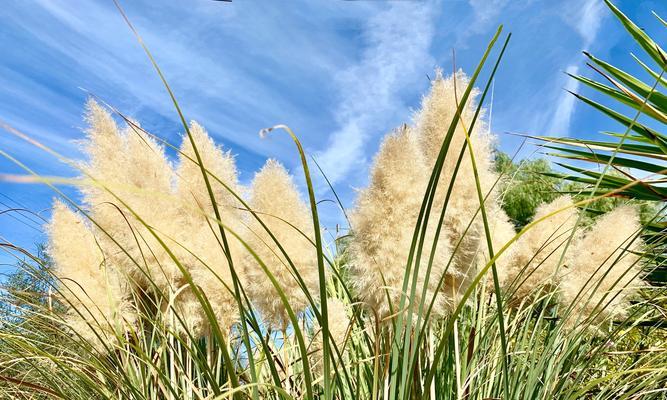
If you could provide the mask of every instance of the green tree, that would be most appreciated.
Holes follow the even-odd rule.
[[[558,196],[559,179],[544,174],[552,172],[549,162],[544,159],[526,159],[515,163],[505,152],[497,151],[495,160],[496,171],[503,176],[501,183],[503,187],[503,208],[518,229],[524,226],[534,217],[537,206],[551,201]]]

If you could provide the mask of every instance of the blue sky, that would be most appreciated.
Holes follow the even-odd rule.
[[[563,88],[578,89],[562,71],[590,74],[580,50],[586,49],[631,71],[639,71],[628,53],[640,54],[600,0],[550,0],[330,1],[187,1],[121,0],[122,6],[158,60],[188,119],[198,120],[220,144],[236,153],[242,181],[247,182],[268,157],[279,159],[296,174],[300,173],[296,151],[286,135],[279,134],[260,139],[258,130],[277,124],[287,124],[300,136],[307,151],[317,158],[347,206],[353,204],[355,189],[365,184],[369,165],[383,135],[402,122],[408,122],[437,66],[452,71],[452,48],[456,51],[456,65],[470,73],[500,22],[513,36],[493,87],[492,130],[499,135],[499,148],[512,153],[520,141],[506,132],[593,137],[598,131],[619,128],[567,96]],[[88,93],[93,93],[140,122],[143,127],[171,142],[179,144],[182,127],[161,82],[111,0],[9,0],[0,10],[0,42],[4,51],[0,61],[0,119],[71,158],[81,158],[76,142],[83,137],[82,109]],[[47,219],[54,192],[43,186],[12,183],[0,180],[0,239],[30,249],[43,239],[39,217],[1,212],[7,208],[24,207]],[[74,176],[74,172],[40,150],[0,130],[0,148],[43,175]],[[650,11],[667,16],[666,1],[618,0],[614,3],[663,44],[667,36]],[[340,218],[331,203],[323,203],[324,224],[331,229]],[[22,174],[23,170],[4,158],[0,159],[1,174]],[[0,264],[12,263],[12,256],[0,250]],[[332,198],[319,180],[321,198]]]

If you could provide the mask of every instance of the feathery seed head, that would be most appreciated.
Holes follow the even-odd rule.
[[[239,315],[235,298],[233,296],[233,281],[228,260],[223,250],[223,243],[218,222],[215,218],[213,205],[189,136],[183,136],[176,176],[176,196],[179,212],[176,222],[182,229],[177,233],[178,241],[183,245],[174,251],[183,265],[187,267],[194,283],[205,293],[221,329],[225,332],[238,320]],[[233,157],[230,152],[223,152],[210,137],[201,125],[193,121],[189,130],[207,174],[224,229],[231,259],[237,274],[241,271],[243,249],[238,241],[228,230],[239,233],[242,227],[241,203],[219,182],[221,181],[239,195],[243,190],[238,181],[236,165]],[[176,312],[180,313],[191,331],[200,334],[210,331],[211,326],[204,312],[203,307],[191,288],[185,288],[175,299]],[[181,280],[180,285],[187,285],[187,281]]]
[[[362,300],[382,318],[396,312],[401,300],[404,276],[414,230],[427,184],[428,176],[422,172],[425,168],[423,156],[415,137],[410,128],[404,126],[385,138],[374,161],[369,186],[359,193],[355,207],[350,217],[354,233],[349,250],[352,262],[351,271],[356,289]],[[450,257],[449,246],[444,240],[439,243],[431,274],[427,274],[427,255],[423,258],[419,268],[416,296],[410,306],[417,310],[423,298],[427,307],[436,293],[437,285],[444,272]],[[452,292],[458,289],[456,274],[449,274],[445,279],[445,290],[435,298],[434,313],[440,315],[445,314],[452,304]],[[427,234],[426,243],[432,243],[434,236],[432,225]],[[424,283],[428,277],[427,292],[423,293]]]
[[[566,250],[566,245],[577,222],[578,212],[570,196],[565,195],[555,199],[550,203],[539,206],[534,217],[534,221],[545,218],[523,234],[514,245],[513,260],[508,268],[499,269],[501,284],[504,288],[513,292],[514,303],[539,294],[545,286],[552,287],[557,277],[557,271],[562,267],[559,262],[564,259],[563,254]]]
[[[231,207],[240,207],[239,201],[219,182],[221,181],[240,196],[242,191],[238,181],[238,175],[234,158],[230,151],[223,151],[197,122],[192,121],[189,130],[203,164],[209,175],[209,182],[212,186],[216,203],[223,213]],[[184,135],[180,151],[180,159],[177,171],[179,185],[178,190],[183,200],[190,198],[190,202],[194,203],[196,207],[202,207],[205,213],[212,214],[212,204],[206,188],[200,165],[197,164],[197,159],[190,138]]]
[[[344,357],[346,344],[346,339],[351,322],[350,316],[351,312],[348,305],[339,299],[335,298],[327,298],[328,321],[329,333],[334,345],[330,346],[335,359],[338,359],[338,354]],[[323,336],[321,328],[315,332],[308,347],[312,365],[317,375],[321,376],[323,373],[322,352],[323,346]]]
[[[276,160],[268,160],[264,167],[256,174],[252,183],[249,205],[279,242],[293,264],[293,269],[268,233],[254,217],[249,218],[247,240],[250,247],[266,265],[277,281],[295,312],[302,312],[311,304],[295,275],[300,276],[313,299],[318,297],[319,280],[316,253],[313,242],[314,232],[309,208],[301,198],[295,184],[286,169]],[[289,323],[286,310],[275,288],[255,259],[249,253],[245,258],[246,288],[253,302],[271,325],[284,329]]]
[[[487,251],[481,214],[476,183],[478,179],[483,194],[488,216],[500,211],[497,181],[498,177],[493,168],[493,145],[494,137],[489,133],[481,111],[471,131],[470,126],[477,109],[476,98],[480,92],[474,88],[468,101],[462,109],[461,118],[455,127],[443,164],[435,196],[431,219],[439,218],[450,184],[452,189],[446,208],[443,230],[451,248],[455,249],[453,257],[453,273],[465,279],[455,285],[460,289],[465,289],[477,272],[481,262],[480,255]],[[425,174],[429,174],[434,166],[450,126],[457,111],[458,104],[469,83],[468,77],[460,70],[452,76],[444,77],[439,71],[431,86],[431,91],[422,101],[422,106],[415,116],[415,128],[425,160]],[[476,176],[469,149],[465,148],[458,170],[456,169],[460,154],[466,144],[466,131],[469,135],[472,150],[475,156]],[[494,222],[498,231],[502,231],[507,236],[509,231],[505,222]],[[456,178],[452,181],[456,170]]]
[[[104,343],[115,342],[117,337],[134,323],[136,316],[135,311],[129,300],[131,296],[130,289],[116,269],[107,264],[95,238],[83,219],[72,211],[60,201],[56,201],[51,221],[48,226],[49,242],[48,251],[55,264],[54,272],[61,284],[61,294],[69,310],[67,316],[68,325],[81,337],[100,351],[104,350]]]
[[[109,113],[93,101],[89,101],[86,119],[90,125],[87,134],[88,140],[85,148],[90,160],[83,168],[96,183],[83,187],[84,200],[89,206],[92,218],[103,232],[98,235],[100,243],[111,262],[138,281],[146,281],[146,273],[161,286],[167,286],[181,274],[164,249],[145,225],[167,237],[172,237],[180,228],[174,224],[175,211],[170,198],[173,172],[161,146],[145,132],[135,127],[127,127],[121,134]]]
[[[174,308],[178,311],[195,334],[203,333],[210,328],[201,304],[187,284],[182,268],[188,271],[195,285],[204,291],[223,330],[229,328],[238,318],[235,300],[229,289],[232,285],[229,262],[223,248],[218,222],[213,217],[212,203],[189,138],[184,141],[177,175],[167,159],[163,148],[154,138],[133,123],[120,132],[112,116],[92,99],[87,105],[86,119],[89,125],[85,147],[89,160],[82,168],[94,183],[81,188],[95,225],[91,233],[99,242],[99,257],[115,267],[130,281],[157,295],[157,291],[167,299],[172,299]],[[201,126],[192,122],[191,133],[209,177],[224,228],[238,233],[243,225],[240,204],[216,179],[221,180],[237,193],[241,192],[233,157],[216,146]],[[229,250],[233,263],[240,266],[243,254],[240,244],[232,235],[227,234]]]
[[[560,298],[564,309],[572,306],[572,312],[567,318],[566,325],[573,326],[586,320],[593,324],[598,324],[611,319],[625,316],[630,306],[630,299],[644,283],[639,276],[641,269],[639,263],[640,257],[637,253],[641,251],[642,242],[637,236],[641,226],[636,208],[629,206],[621,206],[599,218],[583,237],[575,243],[567,259],[566,268],[560,269],[561,291]]]

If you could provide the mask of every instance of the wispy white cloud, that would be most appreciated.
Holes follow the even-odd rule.
[[[325,28],[341,15],[337,8],[318,9],[306,3],[295,3],[294,8],[282,9],[269,3],[240,5],[209,2],[186,10],[187,2],[174,2],[160,8],[159,12],[142,2],[123,2],[128,15],[159,62],[189,119],[198,119],[223,143],[259,157],[285,157],[294,150],[287,141],[260,141],[256,133],[262,128],[278,123],[289,122],[307,130],[317,118],[304,113],[303,103],[314,96],[310,88],[335,72],[337,66],[346,64],[352,50],[334,29],[312,29],[309,35],[304,35],[305,25]],[[8,90],[21,93],[31,105],[78,119],[85,95],[76,88],[82,86],[143,121],[154,122],[179,130],[177,115],[161,83],[141,49],[112,3],[82,2],[75,9],[69,3],[38,0],[31,6],[17,5],[14,14],[4,14],[4,20],[15,24],[30,35],[32,48],[42,65],[58,60],[47,77],[58,84],[60,101],[41,99],[48,88],[42,83],[29,91],[24,83],[14,84],[0,80]],[[174,139],[175,132],[155,132]],[[15,62],[22,75],[27,70]],[[54,110],[53,103],[62,105],[59,110]],[[72,98],[72,91],[78,92],[78,98]],[[188,28],[173,29],[182,24]],[[67,113],[61,107],[66,104]]]
[[[561,94],[556,107],[553,113],[552,119],[547,132],[549,135],[560,136],[567,136],[569,133],[569,129],[576,104],[576,98],[570,93],[567,91],[576,92],[579,86],[578,82],[568,77],[566,85],[564,89],[564,93]],[[578,65],[571,65],[567,67],[566,72],[574,75],[578,74],[579,69]]]
[[[574,16],[566,19],[570,24],[571,26],[575,28],[582,38],[584,42],[584,47],[590,46],[595,40],[599,32],[606,8],[603,2],[598,0],[589,0],[579,3],[579,8],[575,7],[571,8],[577,12]]]
[[[599,32],[604,15],[605,8],[603,2],[596,0],[588,0],[571,9],[574,10],[564,19],[568,24],[576,30],[583,40],[583,47],[586,48],[590,47],[596,39]],[[577,103],[576,99],[570,92],[576,92],[579,88],[579,82],[566,76],[566,84],[556,103],[556,107],[552,114],[551,123],[549,124],[548,133],[553,135],[568,136],[572,119],[575,112]],[[575,75],[579,73],[580,60],[576,60],[567,66],[565,71],[570,74]]]
[[[487,24],[497,19],[509,1],[510,0],[469,0],[469,3],[473,10],[473,23],[471,29],[476,32],[480,31],[486,28]]]
[[[294,1],[291,7],[283,7],[274,1],[221,3],[210,1],[175,0],[155,6],[151,0],[120,1],[162,67],[188,119],[198,119],[219,142],[236,153],[243,179],[248,180],[267,156],[281,158],[287,165],[298,163],[292,144],[284,136],[263,141],[257,135],[259,129],[279,123],[288,123],[300,132],[305,145],[310,148],[320,144],[325,131],[323,127],[332,125],[329,99],[333,96],[330,78],[341,66],[348,65],[356,51],[346,32],[366,16],[367,6],[357,7],[353,13],[345,2],[333,4],[313,4],[309,1]],[[5,4],[0,12],[0,39],[4,48],[0,67],[0,118],[68,156],[81,157],[71,140],[83,137],[81,116],[86,93],[77,88],[83,87],[141,122],[155,133],[174,142],[182,130],[172,105],[150,63],[111,2],[35,0]],[[76,173],[53,158],[7,134],[0,132],[0,148],[45,175],[72,175]],[[35,210],[48,209],[55,194],[45,187],[0,182],[0,193],[15,198],[25,197],[26,207]],[[28,248],[44,239],[15,224],[5,212],[0,217],[0,235]],[[25,173],[9,161],[0,156],[0,173]],[[0,253],[0,272],[7,257]],[[317,135],[303,133],[322,132]]]
[[[222,2],[174,0],[157,4],[150,0],[120,0],[159,62],[188,117],[199,120],[217,140],[235,153],[243,179],[248,180],[266,157],[276,157],[293,168],[299,164],[293,145],[285,135],[272,135],[260,141],[257,131],[282,122],[295,130],[308,151],[316,151],[325,170],[337,183],[336,190],[348,206],[354,195],[350,187],[363,185],[369,161],[382,134],[408,119],[428,83],[425,76],[438,64],[448,68],[452,48],[456,48],[457,64],[468,71],[475,66],[496,26],[501,23],[514,35],[495,81],[494,127],[498,132],[513,131],[567,134],[571,127],[592,128],[591,122],[573,117],[577,102],[561,88],[577,89],[575,82],[557,73],[566,65],[569,72],[583,72],[579,49],[593,45],[613,46],[607,34],[602,37],[601,15],[607,14],[601,1],[568,0],[554,1],[467,0],[336,2],[324,0],[294,0],[289,8],[271,0]],[[0,38],[4,47],[0,65],[0,118],[69,155],[78,156],[70,140],[82,137],[81,109],[86,95],[77,87],[84,87],[140,121],[154,132],[175,142],[181,128],[163,87],[111,1],[7,1],[0,10]],[[0,132],[0,147],[48,176],[68,174],[39,152]],[[1,182],[0,193],[23,200],[31,210],[49,209],[52,194],[46,188],[20,186]],[[0,235],[19,239],[18,244],[28,246],[37,241],[2,214],[0,218]],[[0,160],[0,172],[21,173],[8,160]],[[503,148],[512,152],[510,136],[501,138]],[[665,1],[653,0],[652,4],[660,13]]]
[[[341,97],[334,116],[340,128],[329,136],[327,147],[317,154],[318,160],[330,180],[335,183],[339,182],[353,171],[357,170],[366,171],[368,152],[365,146],[371,137],[376,137],[392,127],[391,123],[396,123],[396,114],[408,108],[403,102],[401,95],[405,90],[420,79],[424,79],[425,67],[433,67],[433,60],[429,50],[434,32],[433,22],[434,12],[430,5],[421,3],[395,3],[389,8],[377,13],[366,24],[363,36],[367,44],[359,62],[338,73],[335,80]]]

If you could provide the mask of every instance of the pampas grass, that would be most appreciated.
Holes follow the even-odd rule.
[[[541,289],[558,286],[557,272],[563,263],[563,256],[567,249],[571,236],[576,228],[578,213],[570,196],[565,195],[554,200],[550,203],[539,206],[536,212],[534,219],[542,221],[518,239],[514,247],[514,257],[512,265],[500,271],[502,286],[511,292],[511,296],[515,299],[514,303],[540,294]]]
[[[228,261],[220,245],[221,238],[216,221],[211,222],[212,201],[209,197],[189,136],[184,137],[178,164],[175,170],[166,157],[163,147],[133,120],[121,131],[108,112],[92,100],[87,103],[86,121],[90,124],[84,149],[90,157],[82,169],[97,182],[83,187],[84,201],[90,210],[102,256],[129,278],[128,284],[155,295],[161,309],[166,312],[171,308],[178,309],[184,317],[182,321],[166,320],[176,330],[192,331],[199,337],[211,328],[206,316],[181,268],[186,268],[194,285],[204,290],[222,329],[227,331],[239,317],[236,302],[230,289],[232,283]],[[214,186],[214,198],[224,223],[231,229],[240,231],[243,225],[240,204],[231,193],[241,191],[233,157],[216,146],[201,125],[193,122],[190,127],[192,139],[209,171],[228,186],[230,191],[217,182]],[[240,265],[243,258],[241,244],[233,239],[230,243],[230,256]]]
[[[268,228],[264,229],[255,219],[251,219],[248,225],[248,243],[265,262],[286,295],[291,307],[298,313],[304,312],[310,303],[308,296],[317,298],[319,285],[316,252],[313,242],[313,230],[308,207],[300,197],[297,188],[287,170],[276,160],[268,160],[265,165],[256,175],[251,185],[249,205],[253,211],[259,214],[261,219]],[[278,329],[285,330],[289,324],[289,319],[284,305],[271,282],[253,257],[247,256],[245,262],[246,287],[253,303],[271,325]],[[288,256],[289,261],[284,255],[270,236],[270,231]]]
[[[102,351],[109,342],[117,342],[118,337],[136,322],[136,309],[131,302],[130,286],[116,266],[107,264],[97,242],[85,220],[77,215],[61,202],[55,202],[51,221],[47,228],[50,238],[48,249],[54,263],[54,272],[60,283],[60,294],[67,309],[67,325],[74,333],[98,350]]]
[[[572,248],[568,253],[567,264],[560,272],[561,290],[561,301],[563,308],[573,310],[568,317],[568,325],[573,326],[589,320],[593,323],[598,324],[627,316],[631,309],[630,299],[637,296],[638,290],[646,285],[641,279],[640,255],[642,250],[642,240],[636,237],[640,229],[638,212],[634,207],[624,206],[616,209],[598,219],[594,224]]]
[[[409,384],[438,398],[452,389],[442,384],[453,379],[458,394],[470,393],[478,377],[494,374],[488,363],[498,363],[503,345],[536,347],[546,363],[559,340],[538,345],[532,339],[548,328],[565,341],[574,327],[590,327],[592,337],[604,336],[608,322],[632,315],[629,301],[644,284],[639,277],[640,241],[633,238],[640,229],[635,210],[625,206],[601,217],[584,233],[577,227],[579,213],[570,197],[563,196],[538,208],[534,222],[517,234],[501,209],[500,178],[491,167],[493,138],[488,131],[455,131],[446,160],[463,154],[460,165],[445,163],[440,184],[452,189],[450,195],[438,194],[424,237],[425,248],[436,251],[420,258],[416,273],[407,271],[414,248],[414,233],[426,189],[431,150],[437,141],[435,126],[445,124],[457,102],[453,87],[470,83],[461,72],[454,77],[438,76],[412,126],[404,125],[386,136],[374,160],[368,187],[361,190],[350,214],[352,230],[343,254],[333,255],[326,285],[332,297],[320,300],[317,257],[310,211],[288,171],[277,161],[269,159],[246,190],[238,181],[234,157],[216,145],[201,126],[193,122],[179,150],[176,168],[166,158],[163,147],[133,121],[121,131],[105,109],[92,102],[87,105],[89,161],[82,166],[89,178],[82,189],[89,222],[58,202],[49,228],[51,253],[67,313],[63,320],[72,334],[88,343],[97,353],[112,356],[117,367],[134,375],[139,367],[133,357],[167,357],[165,380],[176,383],[194,399],[222,390],[218,380],[255,396],[299,395],[305,388],[318,393],[328,379],[340,396],[389,397],[392,384],[376,380],[375,375],[390,377],[389,369],[398,359],[385,358],[393,339],[396,319],[408,310],[416,315],[405,338],[413,349],[403,361],[415,359],[415,373],[425,375]],[[496,323],[497,313],[489,285],[474,286],[491,261],[497,263],[501,287],[507,299],[508,334],[513,342],[502,344]],[[542,315],[532,320],[545,293],[560,302],[556,329]],[[437,363],[443,324],[450,324],[453,356]],[[276,384],[283,390],[244,389],[241,380]],[[481,219],[475,178],[479,180],[489,221]],[[340,370],[323,372],[326,358],[337,368],[356,368],[356,377]],[[474,113],[475,102],[463,107],[463,125]],[[485,231],[489,230],[493,249],[501,252],[491,260]],[[495,393],[498,387],[481,385],[479,395]],[[184,365],[176,365],[180,353],[187,354]],[[517,367],[508,356],[507,374]],[[126,387],[113,385],[112,393],[123,393]],[[143,172],[136,177],[128,163]],[[240,286],[235,286],[231,272],[235,271]],[[443,377],[441,382],[430,381],[430,375]],[[204,180],[199,159],[210,179]],[[308,345],[301,348],[302,337],[308,336]],[[329,353],[323,352],[325,339],[330,345]],[[343,255],[349,264],[336,265]],[[455,182],[446,175],[457,170]],[[499,383],[496,374],[484,378]],[[327,300],[326,315],[319,301]],[[157,386],[151,393],[168,393]],[[418,363],[427,363],[422,373]],[[365,378],[374,384],[362,386]],[[325,317],[328,330],[321,329]]]
[[[414,228],[417,221],[420,206],[427,182],[425,174],[414,173],[425,167],[425,161],[413,132],[406,125],[385,138],[375,159],[371,172],[371,182],[368,188],[361,191],[350,217],[354,231],[349,250],[352,266],[352,283],[360,297],[381,320],[397,312],[402,294],[403,280]],[[439,250],[438,262],[426,292],[422,293],[424,271],[418,279],[417,285],[418,291],[410,307],[418,308],[423,296],[430,298],[436,295],[436,284],[445,271],[445,267],[449,258],[449,244],[445,243]],[[436,312],[442,315],[449,308],[446,296],[439,296],[440,302],[436,307]]]
[[[8,306],[0,332],[0,394],[5,398],[118,399],[367,399],[371,400],[529,398],[659,398],[664,395],[667,359],[650,323],[664,311],[664,295],[641,280],[639,265],[652,262],[638,237],[642,229],[632,207],[624,206],[597,218],[591,227],[583,231],[578,209],[597,197],[574,203],[567,195],[539,208],[533,221],[516,233],[502,209],[501,179],[492,166],[495,139],[484,120],[482,104],[495,72],[494,68],[482,92],[473,87],[500,33],[499,29],[472,76],[459,71],[449,78],[439,71],[411,125],[403,125],[385,137],[373,161],[368,186],[360,190],[350,215],[350,233],[333,237],[331,245],[322,244],[315,196],[305,153],[296,135],[287,128],[301,157],[311,207],[303,201],[293,178],[278,161],[268,160],[247,189],[239,183],[234,157],[215,143],[198,123],[188,124],[174,98],[185,132],[181,146],[171,146],[124,117],[127,126],[120,128],[107,110],[91,100],[85,116],[90,125],[83,145],[89,160],[76,163],[50,151],[80,169],[83,179],[74,181],[84,197],[80,205],[44,179],[60,196],[48,227],[50,261],[34,257],[27,264],[50,277],[45,284],[49,289],[28,306],[6,293]],[[167,146],[178,154],[175,167],[164,153]],[[494,271],[493,291],[487,271]]]
[[[457,126],[449,146],[449,153],[445,159],[435,199],[434,219],[438,216],[445,199],[448,187],[452,186],[452,191],[443,223],[445,227],[444,232],[453,248],[459,243],[453,262],[459,269],[462,276],[474,276],[477,270],[479,254],[482,248],[484,233],[477,198],[476,181],[469,152],[464,152],[455,180],[451,181],[458,162],[458,153],[466,143],[465,129],[470,125],[477,108],[476,102],[480,92],[475,88],[471,95],[471,100],[462,108],[461,121]],[[425,176],[432,169],[439,151],[445,138],[445,128],[453,119],[463,90],[468,86],[469,79],[461,70],[448,77],[443,77],[442,72],[438,71],[432,83],[430,92],[422,101],[421,109],[415,115],[415,126],[426,163]],[[474,128],[469,134],[472,148],[475,153],[480,185],[484,195],[489,197],[485,203],[494,206],[497,202],[497,190],[493,190],[497,179],[493,166],[493,139],[483,119],[478,118]]]
[[[193,142],[196,146],[203,163],[209,173],[220,180],[212,183],[215,203],[220,213],[222,221],[228,228],[238,232],[243,228],[241,205],[232,193],[242,193],[243,189],[238,181],[235,160],[229,151],[226,152],[216,145],[201,125],[192,121],[190,125],[191,142],[188,137],[184,137],[180,149],[178,165],[175,172],[176,178],[176,199],[179,211],[176,221],[180,227],[189,227],[176,234],[180,244],[177,254],[191,274],[193,283],[200,287],[207,296],[222,329],[227,331],[240,317],[232,289],[233,285],[228,259],[220,245],[221,239],[218,224],[211,220],[213,204],[208,194],[204,179],[194,153]],[[180,284],[183,288],[175,300],[176,307],[182,307],[181,313],[186,316],[187,324],[196,328],[199,333],[209,330],[210,326],[199,302],[186,281],[182,280]],[[228,244],[231,261],[240,272],[244,253],[239,240],[229,240]],[[227,188],[220,183],[224,182]]]
[[[84,202],[90,210],[91,218],[100,231],[99,236],[102,248],[111,262],[135,280],[146,282],[149,278],[161,287],[173,286],[179,275],[178,269],[169,258],[146,226],[136,219],[136,215],[150,224],[150,228],[172,237],[181,229],[175,222],[176,211],[164,197],[172,191],[172,169],[160,145],[142,131],[128,128],[121,132],[109,113],[92,100],[87,103],[86,119],[89,124],[84,149],[90,158],[83,167],[84,171],[97,182],[82,187]]]
[[[512,224],[500,205],[499,178],[493,164],[494,157],[493,152],[495,138],[491,133],[483,117],[484,109],[475,120],[474,129],[468,130],[478,110],[479,89],[473,89],[469,100],[462,109],[459,122],[449,144],[449,150],[444,162],[435,197],[435,205],[431,224],[437,224],[436,219],[446,204],[443,222],[443,233],[451,248],[455,248],[450,274],[456,277],[448,291],[456,296],[467,289],[479,270],[489,259],[484,226],[478,200],[477,182],[484,198],[484,206],[489,216],[489,230],[493,247],[498,249],[512,238],[515,233]],[[436,78],[432,83],[430,92],[422,101],[422,108],[415,115],[415,124],[419,134],[422,151],[427,161],[427,170],[432,168],[445,136],[443,126],[447,126],[457,113],[456,109],[463,91],[469,85],[469,78],[460,70],[446,78],[437,70]],[[501,267],[512,262],[512,248],[504,253],[494,262]],[[475,166],[470,152],[474,152]],[[450,187],[452,191],[445,203]],[[456,180],[452,179],[456,170]]]

